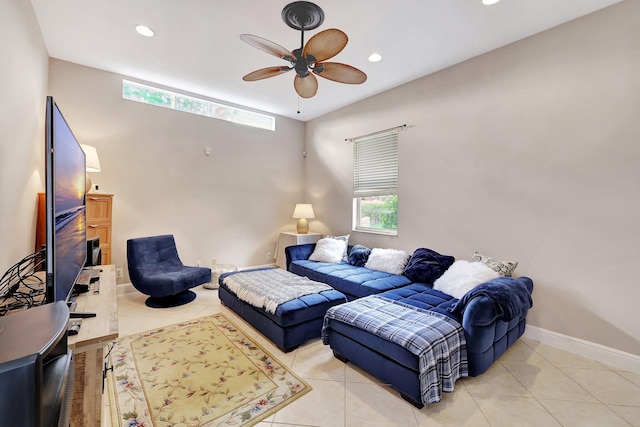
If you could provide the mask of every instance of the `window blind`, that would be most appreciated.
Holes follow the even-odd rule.
[[[371,136],[354,139],[354,197],[364,197],[397,194],[398,186],[398,130],[389,131]]]

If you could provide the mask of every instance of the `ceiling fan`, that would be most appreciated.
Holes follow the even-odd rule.
[[[291,51],[275,43],[255,35],[245,34],[240,35],[241,39],[252,46],[289,62],[290,66],[273,66],[254,71],[244,76],[243,81],[254,81],[264,79],[295,70],[294,87],[299,96],[303,98],[311,98],[317,93],[318,82],[314,74],[337,82],[351,84],[362,84],[367,78],[365,73],[352,66],[336,62],[324,62],[341,52],[348,42],[348,37],[344,32],[338,29],[329,29],[319,32],[309,39],[305,46],[304,41],[304,30],[312,30],[320,26],[324,20],[324,12],[320,7],[310,2],[302,1],[296,1],[285,6],[282,11],[282,19],[290,27],[301,32],[301,43],[300,48]]]

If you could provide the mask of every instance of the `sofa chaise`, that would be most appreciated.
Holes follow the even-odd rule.
[[[404,275],[388,275],[389,283],[385,284],[383,277],[370,282],[376,274],[363,267],[353,266],[347,262],[331,263],[312,261],[308,259],[314,248],[314,243],[286,247],[287,267],[290,271],[330,285],[342,290],[352,302],[354,297],[374,298],[379,297],[394,301],[404,306],[412,306],[422,310],[429,310],[452,319],[461,325],[466,343],[466,359],[469,376],[481,375],[524,333],[527,313],[532,304],[533,281],[525,276],[518,278],[499,276],[480,284],[459,298],[433,288],[433,280],[428,283],[414,282]],[[418,358],[404,348],[357,327],[330,317],[329,311],[324,321],[323,341],[331,347],[336,357],[344,361],[351,361],[396,388],[404,399],[421,408],[427,402],[423,402],[418,372]]]

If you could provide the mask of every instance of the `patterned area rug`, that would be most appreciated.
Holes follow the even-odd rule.
[[[270,354],[251,340],[223,314],[210,316],[119,339],[111,354],[111,361],[114,369],[110,375],[112,422],[114,426],[128,427],[141,426],[149,427],[242,426],[253,425],[309,391],[311,387],[288,370]]]

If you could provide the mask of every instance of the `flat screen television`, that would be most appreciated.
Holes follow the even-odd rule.
[[[85,191],[86,161],[85,154],[52,97],[47,97],[45,129],[45,209],[46,231],[45,245],[46,259],[46,289],[45,302],[64,301],[68,303],[77,279],[86,261],[86,202]]]

